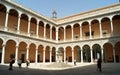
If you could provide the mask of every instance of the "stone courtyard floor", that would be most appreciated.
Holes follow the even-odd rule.
[[[2,65],[0,65],[0,75],[68,75],[66,74],[71,75],[120,75],[120,63],[103,63],[102,66],[102,72],[96,71],[96,64],[86,63],[77,63],[76,67],[75,65],[74,67],[73,63],[63,64],[65,63],[44,63],[46,64],[40,63],[36,64],[32,63],[31,65],[30,63],[29,69],[28,67],[27,69],[25,64],[22,64],[22,68],[18,68],[17,64],[14,64],[13,70],[11,71],[8,70],[9,67],[8,64]]]

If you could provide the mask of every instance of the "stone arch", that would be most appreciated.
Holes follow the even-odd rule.
[[[110,19],[107,17],[105,17],[101,19],[101,24],[103,37],[106,37],[111,36],[111,26]]]
[[[82,39],[89,39],[90,36],[89,31],[89,23],[85,21],[85,23],[84,21],[81,25],[82,29]]]
[[[18,60],[21,59],[23,63],[26,61],[26,56],[27,52],[26,54],[27,48],[26,50],[27,46],[27,43],[22,41],[22,42],[19,43],[18,50]]]
[[[115,58],[116,62],[120,62],[120,41],[118,41],[115,45],[115,54],[116,60]]]
[[[44,47],[43,45],[39,45],[38,48],[38,57],[37,62],[43,62],[43,58],[44,50],[43,51]]]
[[[13,40],[9,39],[6,43],[5,52],[5,62],[8,63],[9,63],[10,58],[15,58],[16,45],[16,42]]]
[[[74,49],[74,60],[76,60],[78,62],[82,61],[81,60],[81,51],[79,46],[75,46]]]
[[[99,38],[100,36],[100,30],[99,25],[99,21],[95,19],[96,20],[92,20],[91,23],[91,32],[92,38]]]
[[[88,45],[84,45],[82,49],[83,49],[83,62],[91,62],[91,58],[90,51],[90,46]]]
[[[7,9],[4,5],[0,3],[0,30],[2,27],[3,29],[5,25],[6,13]]]
[[[52,49],[52,62],[55,62],[56,60],[56,48],[54,46]]]
[[[93,56],[93,60],[96,62],[97,59],[102,58],[101,51],[101,46],[99,44],[95,44],[92,46]]]
[[[80,36],[80,25],[77,23],[73,25],[73,28],[74,40],[79,40]]]
[[[36,19],[32,17],[30,23],[30,35],[32,36],[36,36],[36,32],[37,28],[36,30],[37,26],[37,20]]]
[[[112,19],[113,27],[113,35],[115,36],[119,36],[120,34],[120,15],[115,15],[115,17],[114,15]]]
[[[17,31],[18,19],[18,13],[15,9],[11,9],[9,10],[8,23],[8,30],[11,32],[16,32]]]
[[[32,42],[29,46],[29,58],[27,58],[31,61],[29,62],[35,62],[35,58],[36,50],[36,45],[33,43]]]
[[[105,43],[103,46],[104,59],[104,62],[113,62],[114,58],[113,60],[113,47],[111,43]]]
[[[68,27],[67,25],[65,29],[66,31],[66,40],[71,40],[72,34],[71,35],[72,31],[71,26],[69,24]]]
[[[40,21],[39,24],[39,37],[43,38],[44,34],[44,25],[43,21]]]
[[[50,62],[50,46],[46,46],[45,51],[45,60],[46,62]]]
[[[64,28],[63,27],[59,27],[58,30],[58,39],[59,41],[63,41],[64,39]]]
[[[27,15],[23,13],[22,15],[21,13],[20,24],[20,33],[23,34],[27,34],[28,30],[28,16]]]
[[[56,29],[53,25],[52,30],[52,40],[56,40]]]
[[[67,62],[72,62],[72,48],[69,46],[67,46],[66,49],[66,59],[69,61]]]

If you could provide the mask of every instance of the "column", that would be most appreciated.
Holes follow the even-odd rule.
[[[113,37],[113,25],[112,18],[110,18],[111,28],[111,34]]]
[[[52,40],[52,25],[50,28],[50,40]]]
[[[38,55],[38,49],[36,49],[36,54],[35,61],[36,65],[38,62],[37,63]]]
[[[45,48],[44,50],[43,54],[44,52],[43,57],[43,63],[45,63]]]
[[[50,64],[52,61],[52,50],[50,50]]]
[[[29,47],[25,48],[27,49],[26,52],[26,59],[29,59]]]
[[[56,40],[58,43],[58,28],[56,28]]]
[[[90,37],[88,38],[92,39],[92,37],[91,32],[92,34],[91,28],[91,24],[89,22],[90,26],[89,24],[89,29]]]
[[[21,13],[18,17],[18,22],[17,33],[18,35],[20,32],[20,21],[21,15],[20,17]]]
[[[64,26],[64,43],[66,40],[66,30]]]
[[[8,20],[9,12],[7,10],[6,14],[5,25],[5,29],[3,30],[8,31]]]
[[[72,49],[72,61],[74,64],[74,49]]]
[[[74,35],[73,26],[71,26],[72,34],[72,42],[74,39]]]
[[[44,39],[46,39],[46,22],[44,25]]]
[[[1,64],[4,64],[5,56],[5,46],[7,45],[3,44],[2,47],[2,53]]]
[[[17,45],[16,46],[15,58],[15,63],[17,63],[18,59],[18,50],[19,46]]]
[[[83,50],[81,50],[81,63],[83,63]]]
[[[29,18],[28,21],[28,36],[30,36],[30,22],[31,18]]]
[[[115,64],[116,62],[115,51],[115,47],[113,47],[113,56],[114,60],[113,58]]]
[[[66,62],[66,50],[64,50],[64,62]]]
[[[93,51],[94,50],[90,49],[91,53],[91,63],[93,63]]]
[[[80,24],[80,40],[82,40],[82,26]]]
[[[56,62],[58,62],[57,56],[58,58],[57,53],[57,49],[56,51]]]
[[[102,28],[101,21],[99,21],[100,23],[99,22],[100,34],[100,38],[104,37],[102,35]]]
[[[39,31],[39,21],[37,21],[37,27],[36,32],[36,36],[39,37],[39,33],[38,35]]]
[[[103,48],[101,48],[101,58],[103,63],[104,61],[103,62],[104,57],[103,52]]]

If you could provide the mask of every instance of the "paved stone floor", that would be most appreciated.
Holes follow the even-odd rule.
[[[52,66],[52,69],[48,66],[47,66],[45,70],[45,68],[41,68],[45,66],[46,64],[44,64],[45,65],[40,68],[37,69],[38,66],[39,68],[42,64],[37,64],[36,67],[31,67],[35,65],[36,64],[31,64],[30,68],[25,68],[24,64],[23,67],[23,68],[14,67],[13,70],[14,71],[10,71],[8,70],[9,66],[7,65],[0,65],[0,75],[68,75],[66,74],[71,75],[120,75],[120,63],[115,63],[117,64],[111,63],[109,63],[105,64],[107,63],[102,64],[102,72],[96,71],[96,64],[92,64],[81,66],[81,63],[77,64],[77,66],[72,66],[74,65],[70,64],[71,66],[65,69],[66,68],[62,69],[60,69],[54,68],[54,70]],[[47,64],[47,65],[50,65],[51,64]]]

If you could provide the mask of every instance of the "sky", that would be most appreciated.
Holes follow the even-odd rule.
[[[88,10],[93,10],[98,8],[102,8],[102,7],[111,5],[119,3],[119,0],[12,0],[14,1],[20,4],[21,4],[27,8],[33,9],[32,10],[37,12],[41,14],[42,15],[49,17],[52,17],[52,14],[53,10],[56,10],[57,14],[57,18],[61,18],[72,15],[77,14],[83,12],[90,11]]]

